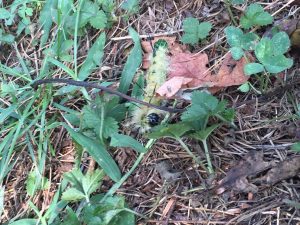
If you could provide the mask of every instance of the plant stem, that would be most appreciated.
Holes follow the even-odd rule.
[[[200,141],[202,142],[205,152],[205,154],[208,166],[208,170],[209,174],[214,174],[213,166],[212,165],[210,156],[207,144],[206,139]]]
[[[225,6],[229,14],[231,20],[235,26],[238,26],[238,24],[235,19],[234,17],[230,6],[231,6],[231,4],[229,0],[225,0]]]
[[[180,137],[177,137],[176,139],[187,152],[193,159],[196,163],[200,165],[204,170],[205,168],[205,171],[209,172],[209,171],[205,165],[194,155],[188,147],[182,140]]]
[[[136,160],[134,164],[130,169],[118,182],[114,184],[104,196],[101,200],[101,202],[103,202],[105,201],[107,197],[112,196],[120,187],[128,178],[136,168],[142,160],[147,151],[145,153],[141,153]],[[145,147],[148,151],[151,148],[154,143],[155,143],[156,139],[150,139],[147,143]]]

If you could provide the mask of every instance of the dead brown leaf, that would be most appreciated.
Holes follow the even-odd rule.
[[[216,191],[217,194],[221,194],[227,190],[231,190],[235,193],[239,193],[241,192],[246,193],[251,192],[255,193],[258,189],[255,184],[250,184],[248,180],[249,176],[253,176],[270,168],[272,163],[263,161],[263,151],[251,151],[245,156],[244,160],[241,160],[236,166],[229,170],[225,178],[220,181],[218,187]]]

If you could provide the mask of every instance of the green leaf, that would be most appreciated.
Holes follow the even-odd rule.
[[[231,0],[231,3],[234,4],[242,4],[246,1],[244,0]]]
[[[106,38],[104,31],[97,39],[90,49],[89,49],[87,57],[84,62],[80,69],[78,76],[78,79],[81,80],[85,80],[92,72],[94,70],[102,64],[102,60],[104,53],[103,48],[104,50]]]
[[[300,202],[294,201],[287,199],[283,199],[283,202],[289,205],[290,206],[291,206],[297,209],[300,209]]]
[[[233,47],[230,49],[233,59],[235,60],[239,60],[244,54],[244,52],[242,48],[238,47]]]
[[[120,83],[118,91],[119,91],[123,93],[127,93],[127,92],[136,72],[140,65],[142,61],[142,52],[139,35],[138,34],[134,29],[130,28],[129,27],[129,32],[134,42],[134,46],[125,64],[123,71],[122,71]]]
[[[258,25],[262,26],[270,24],[273,22],[273,18],[269,13],[265,12],[262,6],[256,3],[252,4],[251,4],[247,7],[245,15],[241,17],[241,21],[240,22],[242,27],[246,29],[248,29],[252,27],[250,26]]]
[[[213,125],[208,127],[202,130],[196,132],[190,135],[190,137],[194,138],[201,141],[205,141],[214,130],[220,126],[220,124],[215,124]]]
[[[280,55],[281,55],[287,52],[291,44],[290,41],[289,36],[284,32],[279,32],[272,37],[271,42],[273,46],[273,53],[275,56]]]
[[[181,40],[183,43],[190,44],[196,44],[198,43],[200,39],[205,39],[208,35],[212,27],[211,23],[207,22],[203,22],[199,24],[199,23],[198,19],[194,18],[185,18],[183,22],[183,26],[184,34]]]
[[[219,102],[217,98],[212,95],[205,92],[198,91],[194,91],[192,94],[192,103],[190,107],[183,113],[181,117],[182,121],[192,121],[196,120],[203,119],[208,116],[212,115],[217,108]]]
[[[242,92],[246,93],[250,91],[250,86],[248,82],[245,83],[240,86],[239,86],[238,90],[240,90]]]
[[[41,221],[37,219],[20,219],[22,220],[18,220],[11,223],[8,224],[10,225],[35,225],[39,223]]]
[[[193,130],[193,128],[190,124],[181,122],[179,122],[175,124],[171,124],[156,126],[150,134],[148,134],[148,137],[154,139],[158,139],[164,137],[169,137],[176,138],[180,137],[190,130]]]
[[[28,176],[26,182],[26,190],[29,196],[34,196],[35,192],[38,190],[44,190],[48,188],[50,184],[48,179],[40,175],[38,171],[36,170],[33,171],[28,174]]]
[[[121,5],[121,8],[128,11],[129,14],[132,14],[138,12],[139,8],[139,2],[141,1],[137,0],[124,0]]]
[[[241,38],[241,46],[239,46],[246,50],[254,50],[256,45],[257,45],[257,41],[259,40],[259,36],[254,33],[245,33],[247,34],[243,34],[243,36]]]
[[[281,56],[276,56],[268,57],[268,58],[263,60],[263,63],[266,69],[269,73],[278,73],[283,71],[283,70],[291,68],[293,64],[293,60],[289,58],[287,58],[283,55],[279,55]]]
[[[262,64],[256,63],[249,63],[245,65],[244,68],[244,72],[246,75],[250,75],[259,73],[264,71],[264,66]]]
[[[67,190],[63,192],[62,197],[63,200],[68,201],[78,201],[85,198],[86,195],[82,192],[75,188],[68,188]]]
[[[105,174],[104,173],[102,170],[96,169],[98,170],[92,171],[94,172],[89,172],[84,176],[83,177],[82,182],[82,186],[85,193],[85,194],[89,196],[99,188],[101,184],[101,182]]]
[[[111,117],[106,117],[104,122],[103,129],[103,137],[106,138],[110,137],[112,135],[116,134],[118,132],[119,128],[118,122],[113,118]]]
[[[43,47],[46,43],[48,39],[51,27],[52,27],[53,21],[52,22],[53,15],[56,11],[56,8],[58,0],[49,0],[45,1],[45,4],[40,13],[40,15],[38,21],[39,24],[43,30],[43,33],[40,42],[41,47]]]
[[[294,143],[291,147],[291,150],[296,152],[300,152],[300,142],[298,142]]]
[[[68,206],[66,208],[67,213],[66,211],[66,215],[67,214],[64,219],[63,221],[64,222],[60,224],[62,225],[71,225],[69,224],[76,225],[81,225],[81,224],[74,211]]]
[[[121,178],[121,174],[119,169],[115,162],[105,148],[105,146],[99,142],[88,137],[80,133],[75,132],[71,127],[65,126],[65,127],[68,131],[73,139],[79,144],[85,148],[86,150],[101,167],[104,171],[112,180],[116,182]]]
[[[0,29],[0,44],[1,46],[1,42],[9,43],[9,44],[14,42],[14,37],[13,35],[4,33],[2,29]]]
[[[239,28],[233,26],[229,26],[225,28],[225,33],[227,40],[228,44],[232,47],[241,47],[241,40],[243,36],[244,35],[242,30]]]
[[[112,135],[111,138],[110,146],[117,147],[128,147],[133,149],[137,151],[138,152],[142,153],[146,152],[146,150],[144,146],[141,143],[129,136],[116,133]]]
[[[104,29],[106,27],[107,23],[107,18],[105,13],[103,12],[105,11],[99,10],[96,14],[95,16],[91,17],[89,21],[92,27],[96,28],[97,29]]]
[[[4,8],[0,8],[0,20],[3,19],[8,19],[11,15],[11,13],[7,10]]]

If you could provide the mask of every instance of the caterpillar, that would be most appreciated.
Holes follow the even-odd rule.
[[[146,75],[146,85],[144,91],[144,101],[156,105],[160,105],[162,100],[159,97],[155,96],[156,89],[160,87],[166,80],[167,72],[168,71],[167,42],[161,39],[154,44],[154,48],[150,66]],[[159,124],[165,112],[160,110],[151,108],[146,106],[139,106],[133,111],[132,116],[132,122],[131,122],[140,133],[144,133],[148,131],[153,127]]]

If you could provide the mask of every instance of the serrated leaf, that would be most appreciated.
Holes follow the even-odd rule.
[[[94,172],[89,172],[85,175],[83,177],[82,182],[82,186],[85,194],[89,196],[90,195],[98,189],[101,184],[101,180],[102,180],[105,174],[104,173],[102,170],[96,169],[98,170],[92,171]]]
[[[290,46],[290,40],[288,35],[284,32],[279,32],[272,37],[271,41],[274,48],[273,49],[273,53],[276,57],[276,55],[281,55],[287,52]]]
[[[105,13],[103,12],[105,11],[99,10],[94,16],[90,18],[89,23],[90,21],[91,26],[97,29],[104,29],[106,27],[107,23],[107,18]]]
[[[264,59],[273,55],[273,48],[271,40],[267,38],[262,38],[258,44],[255,49],[255,54],[258,60],[263,63]]]
[[[234,60],[238,60],[241,59],[241,58],[244,54],[244,52],[242,48],[238,47],[233,47],[229,49],[231,50],[230,51]]]
[[[214,110],[216,110],[219,102],[217,98],[205,92],[198,91],[194,91],[192,94],[192,103],[190,107],[183,113],[181,117],[182,121],[191,121],[205,118],[205,117],[209,116],[214,113]]]
[[[258,25],[262,26],[270,24],[273,22],[273,18],[269,13],[265,12],[262,6],[256,3],[252,4],[250,4],[247,8],[244,16],[242,16],[240,22],[242,27],[246,29],[252,28],[250,27],[254,25]]]
[[[112,135],[116,134],[118,132],[119,128],[118,122],[113,118],[111,117],[106,117],[104,122],[103,129],[103,137],[106,138],[110,137]]]
[[[14,42],[14,37],[13,35],[4,33],[2,29],[0,29],[0,44],[1,46],[1,42],[9,43],[9,44]]]
[[[79,144],[85,148],[86,150],[101,167],[104,171],[112,180],[116,182],[121,178],[121,174],[119,169],[112,157],[110,155],[105,148],[105,146],[99,142],[88,137],[80,133],[75,132],[71,127],[65,126],[65,127],[68,131],[73,139]]]
[[[130,28],[129,29],[129,33],[132,38],[134,42],[134,46],[125,64],[123,71],[122,71],[120,83],[118,91],[122,92],[123,93],[127,93],[129,87],[132,82],[134,76],[142,61],[142,52],[139,35],[138,34],[134,29]]]
[[[37,219],[22,219],[20,220],[19,220],[9,223],[9,225],[35,225],[39,223],[41,221]]]
[[[242,30],[238,28],[233,26],[230,26],[225,28],[225,32],[228,44],[232,47],[241,47],[241,40],[243,35],[243,31]]]
[[[132,14],[133,13],[138,12],[139,8],[139,2],[141,1],[137,0],[124,0],[121,5],[121,8],[128,11],[128,13]]]
[[[250,75],[259,73],[264,71],[264,66],[262,64],[256,63],[249,63],[245,65],[244,68],[244,72],[246,75]]]
[[[81,80],[85,80],[92,72],[94,70],[102,64],[102,60],[104,53],[104,49],[106,38],[106,36],[104,32],[97,38],[97,39],[90,49],[89,49],[87,57],[84,62],[80,69],[78,76],[78,79]]]
[[[254,33],[245,33],[247,34],[243,34],[243,36],[241,38],[241,46],[239,46],[246,50],[254,50],[256,45],[257,45],[257,42],[259,38],[259,36]]]
[[[198,19],[189,17],[191,18],[188,18],[184,19],[183,24],[184,35],[183,35],[181,40],[183,43],[190,44],[197,44],[199,41],[199,39],[203,39],[207,37],[212,27],[211,23],[207,22],[203,22],[199,24],[199,23]]]
[[[110,146],[117,147],[128,147],[133,149],[137,151],[138,152],[142,153],[146,152],[146,150],[144,146],[139,142],[131,137],[126,135],[116,133],[112,135],[111,138]]]
[[[85,194],[77,189],[75,188],[68,188],[67,190],[62,193],[62,200],[69,201],[78,201],[85,198]]]
[[[264,59],[263,64],[268,72],[271,73],[278,73],[283,71],[292,67],[293,63],[293,60],[289,58],[287,58],[283,55],[278,55],[280,56],[275,56],[269,57],[266,59]]]

